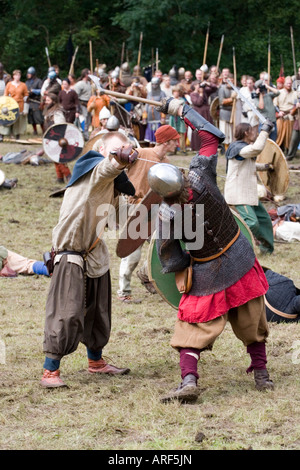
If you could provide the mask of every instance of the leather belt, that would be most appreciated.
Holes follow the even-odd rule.
[[[196,258],[192,256],[190,257],[192,258],[194,262],[205,262],[210,261],[217,258],[227,251],[233,244],[236,241],[240,234],[240,228],[239,228],[237,233],[234,237],[228,244],[228,245],[219,252],[209,257],[203,258]]]

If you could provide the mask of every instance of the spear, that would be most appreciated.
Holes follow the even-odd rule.
[[[156,72],[158,69],[159,59],[158,52],[158,48],[156,48]]]
[[[143,38],[143,32],[140,33],[139,49],[138,54],[138,58],[137,63],[138,67],[140,67],[141,57],[142,44]]]
[[[89,78],[94,82],[97,88],[101,93],[118,98],[122,98],[128,100],[129,96],[129,95],[102,88],[100,82],[99,78],[95,75],[89,74]],[[162,104],[161,102],[150,100],[149,99],[136,96],[130,96],[130,100],[152,105],[153,106],[161,106]]]
[[[206,63],[207,49],[208,45],[209,33],[210,22],[208,22],[208,26],[207,29],[205,45],[203,59],[203,65],[207,64]]]
[[[125,42],[122,43],[121,59],[121,65],[122,65],[124,61],[125,49]]]
[[[224,40],[224,35],[222,35],[220,43],[219,52],[217,62],[217,66],[216,64],[217,70],[219,70],[220,61],[221,57],[222,51]]]
[[[293,62],[294,72],[295,77],[297,74],[296,68],[295,53],[294,46],[293,29],[291,25],[290,28],[291,42],[292,48]]]
[[[46,54],[48,62],[48,66],[51,67],[51,63],[49,54],[48,47],[45,47]]]
[[[268,53],[268,70],[267,68],[268,76],[268,85],[270,85],[270,76],[271,60],[271,32],[269,29],[269,36]]]
[[[74,73],[74,66],[75,60],[78,50],[79,47],[77,46],[75,50],[74,54],[72,58],[72,61],[70,66],[69,73],[70,74]]]
[[[93,71],[93,65],[92,50],[92,41],[89,41],[89,45],[90,59],[90,69],[92,73]]]
[[[235,121],[236,103],[236,98],[233,99],[233,100],[231,116],[230,121],[233,125],[233,129],[235,126]],[[233,62],[234,80],[234,85],[236,88],[237,84],[237,80],[236,65],[235,49],[233,46]]]

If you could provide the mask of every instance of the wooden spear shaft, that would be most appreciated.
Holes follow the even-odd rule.
[[[236,104],[236,98],[233,99],[233,100],[231,116],[230,121],[233,125],[233,130],[235,127],[235,122]],[[236,64],[235,49],[233,46],[233,62],[234,80],[234,85],[237,86],[237,81]]]
[[[140,67],[141,59],[142,42],[143,40],[143,34],[141,31],[140,35],[139,48],[138,54],[138,58],[137,63],[138,67]]]
[[[208,26],[206,36],[205,46],[204,50],[203,61],[203,65],[207,64],[206,63],[207,51],[208,46],[209,32],[209,28],[210,24],[208,21]]]
[[[268,85],[270,85],[270,78],[271,62],[271,34],[269,31],[269,37],[268,54]]]
[[[143,103],[152,105],[153,106],[161,106],[162,104],[161,102],[155,101],[140,97],[128,95],[126,94],[104,89],[105,90],[101,90],[101,93],[106,94],[106,95],[125,99],[129,101],[135,101]]]
[[[93,72],[93,64],[92,49],[92,41],[89,41],[89,45],[90,59],[90,68],[92,74]]]
[[[222,35],[220,43],[219,54],[218,53],[217,66],[216,64],[217,70],[219,70],[220,61],[221,57],[222,51],[224,40],[224,35]]]
[[[75,52],[72,58],[72,60],[69,71],[69,74],[73,74],[74,72],[74,66],[75,60],[78,50],[79,46],[77,46],[75,50]]]
[[[297,73],[296,69],[295,52],[294,45],[293,30],[292,26],[290,26],[291,43],[292,49],[293,60],[294,74],[295,76]]]

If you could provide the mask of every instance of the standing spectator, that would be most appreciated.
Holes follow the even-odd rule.
[[[161,90],[165,92],[167,98],[169,98],[173,96],[172,93],[172,89],[173,87],[171,85],[171,78],[169,75],[165,74],[164,76],[163,74],[163,80],[161,86]]]
[[[217,90],[217,86],[213,85],[206,81],[204,81],[199,84],[198,82],[195,86],[195,89],[190,95],[191,100],[193,109],[196,111],[208,121],[213,123],[212,117],[211,117],[210,113],[209,96]],[[193,132],[191,136],[191,147],[193,151],[198,151],[200,147],[201,143],[198,133]]]
[[[241,122],[245,122],[250,124],[256,134],[257,134],[259,122],[258,118],[249,105],[244,102],[242,104],[242,113]],[[254,79],[255,78],[251,77],[244,76],[241,78],[246,77],[246,85],[241,88],[240,92],[248,101],[254,105],[255,94]]]
[[[23,82],[21,82],[21,70],[14,70],[12,76],[13,74],[13,80],[7,83],[4,94],[6,96],[10,96],[17,102],[19,106],[19,110],[20,114],[16,122],[11,126],[7,128],[8,133],[10,133],[18,139],[20,138],[20,135],[25,133],[27,128],[27,119],[28,109],[24,106],[27,100],[29,93],[26,84]]]
[[[276,143],[281,147],[283,151],[288,152],[293,128],[294,121],[294,117],[291,111],[293,110],[296,99],[297,101],[297,96],[296,92],[292,90],[292,80],[290,76],[285,78],[284,88],[280,92],[280,93],[274,100],[274,105],[279,109],[276,115],[277,119],[277,138]]]
[[[180,83],[184,90],[185,97],[188,101],[190,104],[190,101],[189,96],[193,89],[193,75],[191,71],[185,71],[184,76],[184,77],[180,82]]]
[[[0,63],[0,97],[4,95],[6,85],[9,79],[9,78],[6,73],[5,74],[4,68],[2,63]],[[4,126],[0,126],[0,142],[3,141],[2,129],[4,128],[3,134],[5,134],[5,130]]]
[[[277,90],[282,90],[284,88],[284,84],[285,78],[283,77],[279,77],[276,81],[276,86]]]
[[[290,141],[288,154],[286,155],[286,159],[289,161],[293,159],[296,155],[300,141],[300,88],[297,92],[298,97],[293,109],[292,108],[291,114],[295,116],[295,119],[292,132],[291,141]]]
[[[178,116],[170,115],[169,122],[170,126],[172,126],[178,133],[180,137],[179,140],[180,150],[185,156],[186,154],[186,127],[184,121]],[[173,97],[182,101],[183,106],[186,102],[182,95],[182,89],[179,85],[175,85],[173,88]]]
[[[69,79],[65,78],[62,82],[62,89],[59,93],[58,98],[59,96],[59,102],[64,110],[64,114],[66,119],[66,122],[70,123],[74,123],[75,119],[79,117],[79,101],[78,96],[74,89],[71,88],[71,84]]]
[[[269,136],[270,139],[276,142],[277,136],[276,111],[274,104],[274,98],[280,94],[280,91],[270,86],[265,82],[264,86],[260,80],[255,83],[256,93],[255,91],[254,105],[257,107],[261,114],[271,121],[273,123],[274,127]],[[259,123],[258,130],[260,133],[262,125],[263,124]]]
[[[225,147],[225,150],[227,150],[228,146],[233,140],[233,124],[231,123],[231,119],[233,100],[236,94],[232,89],[231,85],[227,83],[221,85],[219,89],[219,102],[220,106],[219,123],[219,127],[221,131],[225,135],[225,139],[223,143]],[[223,69],[224,71],[229,69]]]
[[[34,135],[37,135],[37,125],[40,125],[42,132],[44,132],[44,127],[43,125],[44,121],[43,114],[41,110],[41,89],[43,84],[41,79],[36,76],[36,69],[32,66],[27,69],[27,78],[26,85],[29,92],[28,102],[29,106],[28,119],[28,123],[33,126]]]
[[[70,83],[71,90],[72,88],[73,90],[76,83],[76,78],[74,74],[70,73],[67,78],[69,79]]]
[[[91,116],[87,109],[87,105],[89,100],[92,95],[92,88],[89,77],[90,71],[88,68],[82,70],[80,78],[74,86],[74,90],[75,90],[78,96],[80,105],[80,109],[81,113],[84,118],[84,129],[83,133],[85,140],[89,140],[89,128],[91,121]]]
[[[92,95],[89,100],[87,106],[87,111],[92,114],[92,120],[91,125],[92,123],[93,130],[99,127],[100,124],[99,119],[99,114],[104,107],[109,107],[110,100],[108,96],[108,95],[103,94],[98,90],[96,90],[96,95]]]

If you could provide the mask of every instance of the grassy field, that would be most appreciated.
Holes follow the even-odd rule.
[[[217,341],[212,352],[203,353],[199,365],[201,395],[195,405],[161,404],[159,398],[180,382],[179,355],[169,345],[177,312],[163,301],[158,294],[152,295],[145,291],[135,275],[132,283],[134,296],[144,300],[140,305],[122,305],[117,298],[119,260],[115,254],[115,240],[108,240],[111,256],[111,272],[113,288],[113,325],[111,338],[104,355],[117,365],[130,367],[131,374],[121,377],[95,377],[88,374],[85,348],[81,345],[76,352],[61,361],[61,375],[70,388],[58,390],[44,390],[39,387],[44,358],[42,350],[45,304],[50,278],[34,275],[0,280],[0,342],[6,354],[0,368],[0,449],[14,450],[184,450],[291,450],[300,448],[300,367],[295,346],[300,338],[300,324],[271,324],[268,345],[268,368],[275,385],[274,392],[260,393],[255,390],[253,377],[245,372],[249,364],[249,358],[243,346],[234,336],[229,325]],[[51,247],[51,232],[57,221],[61,200],[48,195],[58,188],[53,164],[40,166],[0,164],[7,177],[17,177],[19,181],[15,190],[1,190],[0,220],[1,234],[0,244],[27,257],[42,259],[42,253]],[[274,255],[260,258],[261,263],[293,279],[300,286],[299,244],[276,243]],[[299,201],[300,174],[293,172],[285,203]],[[0,156],[18,148],[23,149],[25,145],[1,143]],[[220,188],[224,183],[224,157],[220,157],[218,168]],[[191,156],[186,157],[172,156],[174,163],[187,167]],[[41,148],[30,145],[29,150]]]

